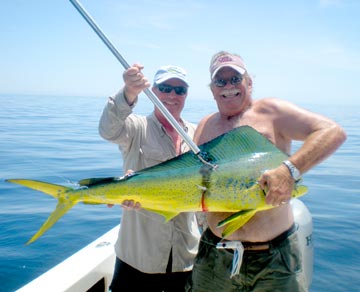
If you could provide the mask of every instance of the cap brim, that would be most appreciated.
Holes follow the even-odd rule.
[[[182,81],[188,86],[189,86],[188,82],[182,78],[177,75],[171,75],[167,74],[166,76],[155,81],[154,83],[157,84],[157,85],[162,83],[170,79],[178,79]]]
[[[220,70],[226,67],[229,67],[233,69],[242,75],[247,71],[243,68],[242,67],[231,64],[225,64],[221,66],[216,69],[212,74],[211,78],[212,80],[219,71]]]

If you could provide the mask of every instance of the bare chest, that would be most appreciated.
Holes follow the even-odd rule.
[[[239,117],[235,116],[227,118],[217,117],[211,120],[207,125],[206,129],[204,129],[204,139],[209,140],[228,132],[233,129],[242,126],[250,126],[263,135],[268,139],[274,143],[278,140],[274,128],[272,121],[260,115],[249,115],[245,114]]]

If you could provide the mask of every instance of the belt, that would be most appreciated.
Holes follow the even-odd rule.
[[[279,235],[273,239],[269,241],[263,242],[241,242],[243,246],[245,251],[261,251],[268,250],[272,247],[274,247],[278,246],[292,234],[297,230],[295,223],[290,228]],[[212,240],[216,245],[219,242],[224,240],[218,237],[212,233],[210,229],[207,229],[206,231],[208,239]],[[227,250],[231,252],[233,250]]]

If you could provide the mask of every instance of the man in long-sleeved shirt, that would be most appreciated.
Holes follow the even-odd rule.
[[[192,268],[194,258],[196,254],[200,235],[194,213],[184,213],[179,215],[166,224],[161,216],[142,209],[134,211],[133,208],[124,208],[121,221],[121,226],[115,248],[117,258],[113,280],[110,289],[114,291],[140,291],[146,287],[146,291],[184,291],[184,286]],[[165,161],[189,150],[187,146],[176,131],[157,108],[148,116],[140,116],[132,113],[132,109],[136,105],[138,94],[144,89],[151,85],[142,73],[143,65],[135,64],[124,72],[123,76],[125,85],[115,96],[110,97],[101,117],[99,127],[99,133],[103,138],[119,145],[123,160],[123,169],[137,171]],[[163,66],[155,74],[152,90],[189,136],[193,137],[195,129],[194,125],[182,119],[181,115],[185,102],[189,85],[186,78],[186,72],[181,68],[174,66]],[[134,207],[134,202],[125,202],[125,206]]]

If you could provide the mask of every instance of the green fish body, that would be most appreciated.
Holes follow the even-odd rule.
[[[79,182],[79,188],[71,188],[39,181],[20,179],[9,179],[8,182],[19,184],[48,194],[59,200],[56,208],[39,230],[28,242],[28,244],[36,240],[77,203],[82,202],[88,204],[120,204],[125,200],[133,200],[141,203],[142,208],[163,215],[167,221],[182,212],[228,212],[235,213],[218,225],[226,227],[222,236],[227,236],[246,223],[256,212],[273,208],[273,206],[265,204],[265,193],[260,188],[257,182],[263,172],[279,166],[283,161],[287,159],[287,155],[280,150],[266,138],[249,126],[242,126],[218,137],[200,146],[201,155],[209,164],[204,164],[194,153],[188,152],[162,163],[121,178],[97,178],[85,179]],[[307,187],[297,184],[291,196],[298,197],[307,192]]]

